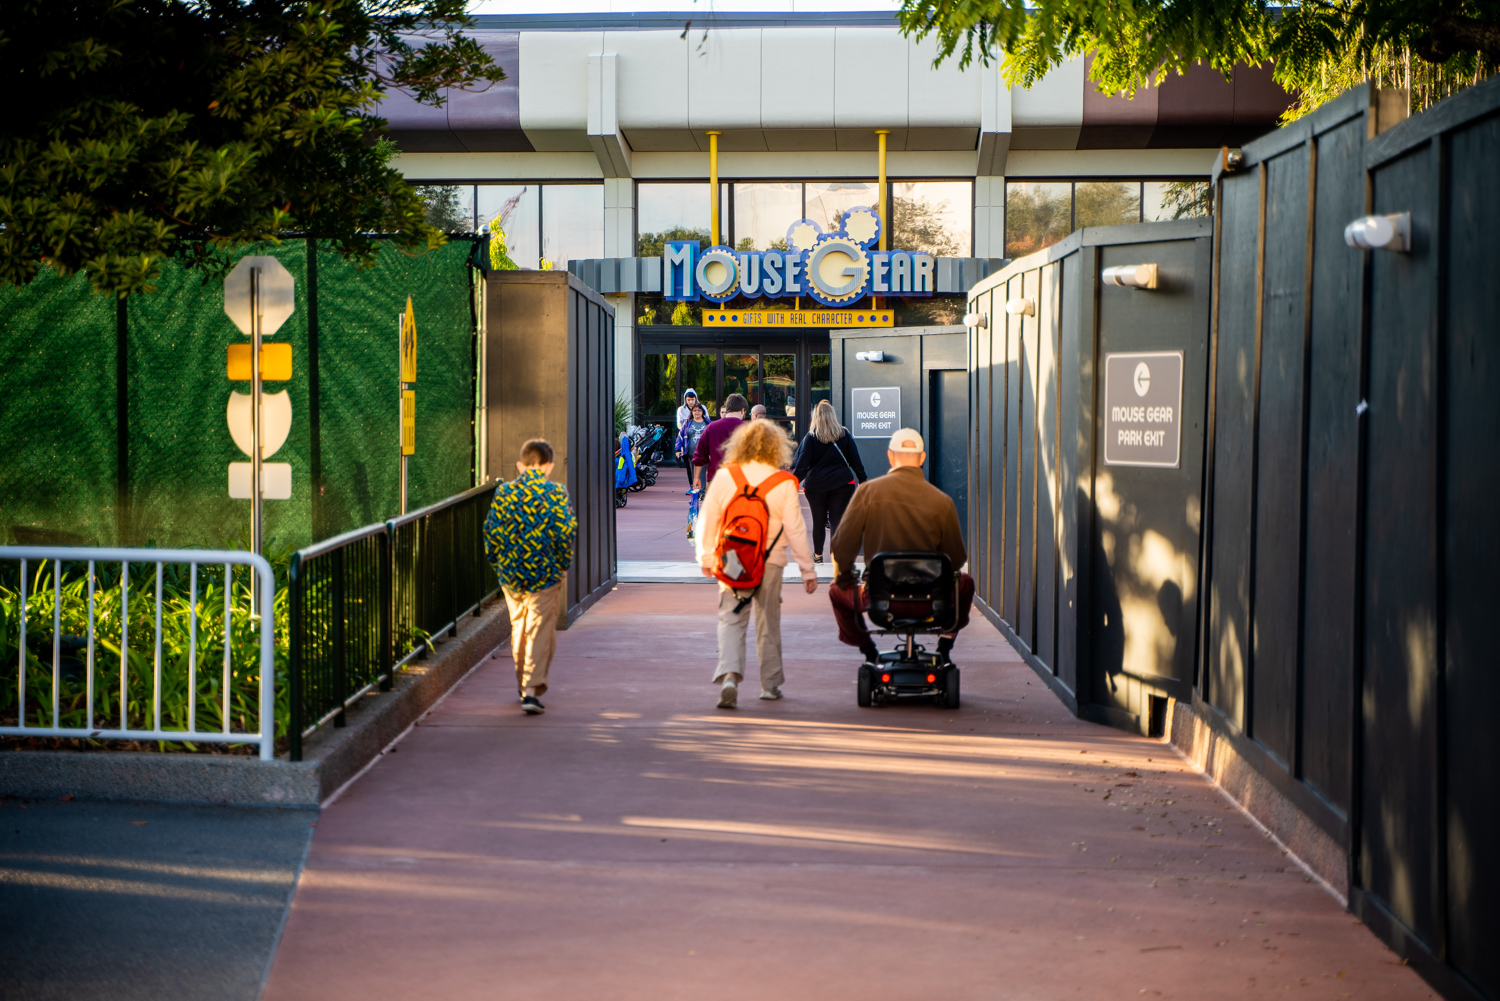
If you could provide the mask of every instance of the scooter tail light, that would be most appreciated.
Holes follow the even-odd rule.
[[[936,675],[931,673],[927,675],[927,683],[935,683],[936,679]]]
[[[891,676],[889,673],[881,674],[881,679],[882,683],[889,683],[891,680]]]

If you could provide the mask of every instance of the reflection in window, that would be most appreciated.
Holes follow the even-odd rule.
[[[549,185],[542,188],[542,258],[559,270],[566,270],[569,261],[604,257],[603,207],[603,186],[590,184]]]
[[[727,354],[723,354],[723,389],[725,400],[730,394],[738,393],[744,396],[751,406],[762,402],[760,387],[758,356],[753,354]]]
[[[1074,214],[1073,229],[1088,227],[1116,225],[1139,222],[1141,217],[1141,200],[1140,181],[1095,181],[1091,182],[1079,182],[1074,185]]]
[[[831,400],[831,354],[813,353],[810,358],[810,398],[808,402],[810,416],[812,407],[822,400]]]
[[[814,221],[826,232],[838,229],[845,212],[854,207],[878,207],[878,182],[851,181],[810,183],[805,184],[805,217]]]
[[[677,354],[645,354],[643,360],[642,392],[641,401],[642,420],[670,420],[674,417],[677,405],[676,390]]]
[[[937,256],[968,256],[971,248],[972,206],[972,184],[968,182],[897,182],[892,184],[890,213],[892,221],[889,247],[921,251]]]
[[[710,241],[711,219],[708,183],[642,183],[637,186],[637,257],[662,256],[664,244],[670,240],[698,240],[701,247],[707,247]],[[727,224],[728,184],[721,184],[721,239],[728,239]]]
[[[767,416],[774,419],[795,418],[797,414],[795,356],[791,354],[768,354],[763,357],[764,378],[762,403],[767,407]]]
[[[1209,216],[1211,212],[1211,185],[1205,181],[1180,180],[1176,181],[1148,181],[1143,184],[1143,200],[1142,220],[1148,222],[1173,220]]]
[[[415,185],[416,190],[424,205],[427,222],[446,233],[473,232],[476,228],[473,221],[474,189],[472,185]]]
[[[682,373],[681,386],[684,393],[690,388],[694,389],[695,394],[704,405],[709,418],[716,418],[718,413],[717,376],[718,361],[716,353],[684,353],[681,357],[681,367]]]
[[[476,196],[479,230],[487,232],[497,215],[505,235],[508,255],[522,269],[539,269],[541,256],[540,237],[539,185],[478,185]]]
[[[1011,182],[1006,185],[1006,221],[1005,256],[1013,259],[1040,250],[1061,240],[1072,230],[1071,211],[1072,183]]]
[[[734,188],[733,238],[735,249],[743,251],[787,250],[786,234],[791,225],[803,217],[803,184],[795,182],[756,183],[735,183]]]

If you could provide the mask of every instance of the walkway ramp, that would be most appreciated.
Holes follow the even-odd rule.
[[[865,711],[854,706],[854,657],[837,643],[826,594],[785,589],[786,698],[761,702],[752,681],[736,711],[714,709],[714,589],[665,584],[624,584],[561,635],[544,717],[520,713],[508,652],[487,660],[322,814],[265,996],[270,1001],[409,998],[613,1001],[617,999],[987,999],[1296,997],[1382,999],[1433,997],[1431,991],[1167,745],[1075,720],[981,619],[958,641],[965,705],[955,712],[920,703]]]

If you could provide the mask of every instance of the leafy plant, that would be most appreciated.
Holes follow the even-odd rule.
[[[614,431],[616,438],[625,433],[627,429],[635,420],[635,409],[628,395],[622,393],[613,400]]]
[[[1297,118],[1364,78],[1407,88],[1414,112],[1493,71],[1500,54],[1500,6],[1492,0],[1310,0],[1277,6],[1258,0],[1161,0],[1151,3],[1109,0],[906,0],[897,18],[905,34],[936,37],[939,62],[957,54],[961,65],[1000,59],[1007,84],[1029,88],[1062,61],[1093,52],[1090,74],[1101,92],[1129,94],[1202,61],[1229,78],[1238,66],[1273,63],[1275,80],[1299,99],[1286,118]],[[1412,56],[1427,67],[1413,71]]]
[[[373,111],[386,91],[399,88],[426,104],[442,105],[444,90],[504,76],[475,40],[460,33],[473,23],[458,0],[10,0],[0,27],[0,77],[9,100],[0,141],[0,282],[25,284],[45,262],[64,274],[85,270],[97,292],[151,291],[164,259],[174,258],[212,273],[227,260],[212,250],[277,239],[293,231],[315,235],[345,256],[371,265],[380,233],[404,249],[436,247],[444,235],[428,221],[423,199],[390,163],[395,146],[377,141],[386,124]]]

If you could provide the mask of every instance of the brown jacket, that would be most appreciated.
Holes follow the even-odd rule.
[[[907,550],[940,551],[948,556],[955,570],[963,566],[967,558],[955,505],[948,495],[926,481],[919,466],[897,466],[885,475],[870,479],[856,489],[831,544],[836,573],[835,583],[843,587],[851,584],[854,558],[862,549],[867,559],[882,551]]]

